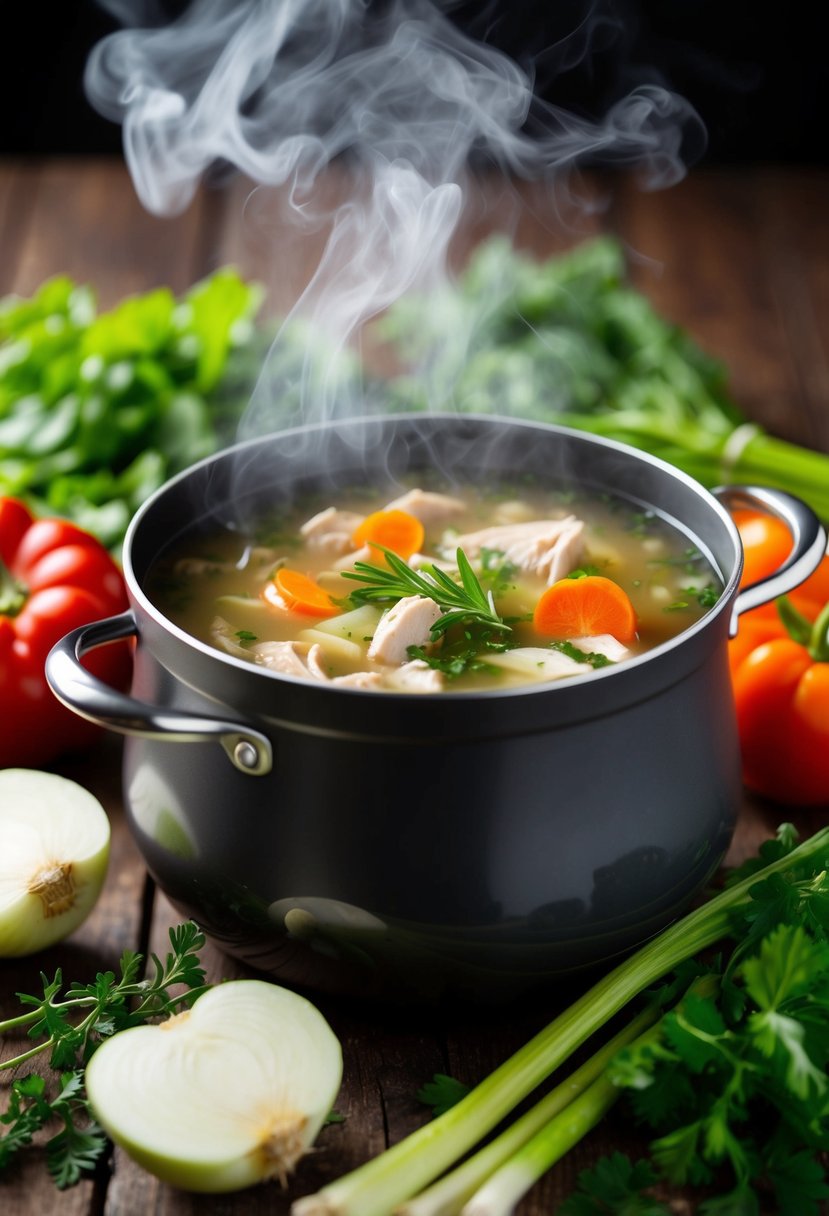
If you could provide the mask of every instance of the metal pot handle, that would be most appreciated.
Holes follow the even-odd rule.
[[[159,709],[113,689],[91,674],[80,662],[81,656],[95,647],[137,634],[137,626],[131,611],[82,626],[70,632],[53,647],[46,659],[45,670],[47,682],[60,701],[83,718],[122,734],[184,742],[204,741],[207,737],[218,739],[234,766],[246,775],[265,775],[272,768],[272,749],[269,739],[263,734],[240,724],[206,716],[192,716],[177,710]]]
[[[791,591],[808,577],[816,568],[827,551],[827,533],[817,516],[802,500],[781,490],[769,487],[725,485],[714,488],[711,492],[729,511],[745,507],[770,513],[780,519],[792,534],[793,548],[786,560],[775,572],[743,589],[736,598],[733,606],[732,633],[736,632],[738,618],[743,613],[757,607]]]

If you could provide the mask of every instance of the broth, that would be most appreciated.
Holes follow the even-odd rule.
[[[180,537],[156,561],[147,579],[147,593],[171,621],[192,635],[232,655],[284,674],[364,689],[411,692],[464,691],[525,685],[575,677],[644,652],[688,628],[716,602],[722,587],[716,572],[688,535],[653,512],[616,496],[520,483],[482,490],[470,485],[441,493],[412,488],[394,496],[370,491],[343,493],[336,502],[303,500],[289,514],[263,521],[247,536],[231,529],[193,530]],[[579,584],[578,600],[607,590],[606,579],[622,590],[621,600],[632,610],[633,632],[620,638],[611,629],[539,625],[539,601],[552,586]],[[390,514],[418,542],[415,554],[402,549],[396,563],[377,547],[378,536],[396,536]],[[439,601],[441,572],[468,607],[470,586],[457,569],[467,558],[478,615]],[[421,594],[409,571],[427,582],[435,596]],[[384,532],[371,533],[380,512]],[[365,527],[377,544],[363,543]],[[446,628],[446,613],[460,612]]]

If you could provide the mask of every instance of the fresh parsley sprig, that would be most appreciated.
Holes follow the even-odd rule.
[[[63,976],[59,969],[52,980],[41,972],[43,995],[17,994],[26,1011],[0,1023],[0,1035],[26,1027],[34,1046],[0,1064],[0,1071],[15,1068],[35,1056],[49,1051],[51,1068],[59,1071],[59,1089],[54,1099],[47,1096],[48,1081],[36,1073],[16,1079],[11,1085],[8,1108],[0,1117],[5,1129],[0,1136],[0,1171],[5,1168],[40,1129],[57,1120],[62,1126],[46,1145],[48,1168],[58,1188],[76,1183],[82,1172],[92,1169],[107,1141],[91,1114],[83,1088],[83,1068],[100,1042],[121,1030],[188,1007],[207,987],[198,954],[206,939],[194,922],[187,922],[169,929],[171,948],[163,961],[152,953],[153,974],[141,979],[143,955],[128,949],[121,956],[118,979],[112,971],[98,973],[91,984],[72,983],[63,996]]]
[[[385,555],[387,566],[383,567],[359,561],[355,562],[353,571],[344,571],[342,576],[367,584],[350,595],[352,604],[389,603],[412,596],[423,596],[437,603],[444,614],[430,627],[433,640],[443,636],[453,625],[475,623],[497,628],[501,632],[510,634],[511,628],[496,611],[492,592],[485,592],[465,553],[458,547],[456,554],[460,583],[433,563],[426,563],[417,570],[412,569],[397,555],[382,546],[376,545]]]

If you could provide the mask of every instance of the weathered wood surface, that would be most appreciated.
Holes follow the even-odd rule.
[[[571,210],[564,232],[543,194],[528,188],[514,230],[517,243],[542,257],[601,229],[616,233],[628,244],[634,281],[658,306],[728,365],[734,393],[751,418],[787,438],[829,451],[829,178],[821,173],[761,169],[697,174],[669,192],[643,195],[629,182],[609,183],[603,209],[581,216]],[[145,1216],[256,1216],[288,1214],[290,1200],[355,1166],[417,1126],[426,1117],[414,1093],[435,1071],[446,1071],[469,1083],[481,1077],[548,1020],[567,997],[563,994],[517,1011],[436,1014],[359,1008],[327,998],[318,1002],[344,1043],[345,1079],[336,1107],[347,1119],[322,1131],[317,1152],[302,1164],[287,1194],[275,1184],[237,1195],[194,1198],[161,1185],[117,1151],[95,1177],[64,1193],[54,1192],[37,1152],[0,1182],[0,1210],[7,1216]],[[324,232],[303,243],[284,239],[270,201],[240,181],[204,191],[182,217],[166,221],[144,213],[119,162],[0,163],[0,292],[28,293],[50,274],[64,272],[94,286],[104,307],[126,294],[164,283],[179,291],[226,260],[268,284],[273,308],[285,309],[312,272]],[[67,978],[92,978],[94,971],[114,966],[124,947],[163,949],[168,925],[178,919],[163,896],[154,891],[124,824],[119,788],[120,744],[109,738],[85,759],[60,768],[99,794],[113,819],[112,864],[104,893],[92,917],[69,942],[37,958],[0,963],[0,1015],[15,1011],[14,992],[37,990],[38,972],[63,967]],[[573,1185],[577,1171],[612,1147],[642,1150],[631,1128],[614,1114],[530,1193],[519,1209],[520,1216],[550,1216]],[[791,814],[746,796],[729,861],[745,856],[787,816],[810,833],[822,816]],[[470,221],[457,249],[459,258],[471,243],[515,218],[512,199],[503,197]],[[240,967],[210,946],[205,955],[211,978],[240,974]],[[11,1040],[0,1045],[0,1060],[21,1049]],[[681,1198],[674,1206],[678,1216],[693,1209]],[[9,1077],[0,1073],[0,1110]]]

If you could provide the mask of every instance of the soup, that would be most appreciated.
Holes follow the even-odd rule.
[[[192,635],[236,657],[289,676],[364,690],[423,693],[521,686],[574,678],[627,660],[682,632],[716,602],[722,585],[710,562],[688,535],[653,512],[617,496],[530,484],[451,488],[451,493],[422,488],[421,483],[391,497],[363,492],[344,493],[336,502],[303,502],[286,515],[263,521],[246,536],[232,529],[194,530],[179,538],[154,563],[146,591],[171,621]]]

